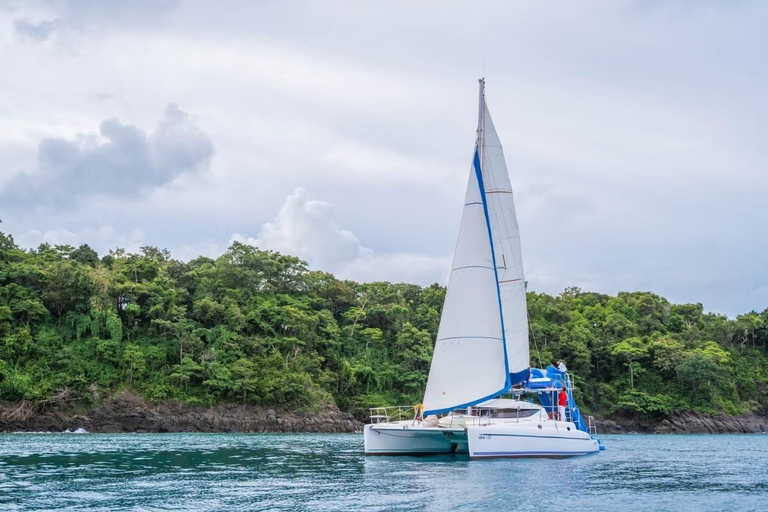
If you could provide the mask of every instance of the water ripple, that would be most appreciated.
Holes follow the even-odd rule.
[[[768,435],[693,436],[604,436],[608,450],[597,455],[565,460],[510,460],[470,461],[463,457],[411,458],[363,457],[360,435],[157,434],[87,435],[17,434],[0,436],[0,509],[16,512],[52,510],[69,511],[265,510],[316,511],[356,510],[387,511],[530,510],[544,506],[573,510],[721,511],[726,503],[729,511],[764,510],[768,494]]]

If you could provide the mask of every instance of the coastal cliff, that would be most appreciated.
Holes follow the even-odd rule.
[[[596,418],[598,432],[607,434],[624,433],[690,434],[763,433],[768,432],[768,417],[755,413],[750,413],[738,415],[712,415],[696,411],[685,411],[683,412],[674,412],[667,417],[656,420],[617,417],[613,418]]]
[[[294,412],[248,405],[224,404],[209,407],[168,401],[155,403],[149,402],[134,394],[123,392],[90,409],[78,410],[55,406],[45,410],[39,410],[19,404],[9,407],[0,406],[0,432],[26,431],[41,432],[58,432],[82,428],[92,433],[151,432],[243,432],[256,433],[279,432],[303,432],[348,433],[361,430],[363,425],[350,414],[342,412],[332,406],[313,412]]]

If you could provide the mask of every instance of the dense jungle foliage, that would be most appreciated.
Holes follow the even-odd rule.
[[[309,270],[300,259],[235,243],[216,261],[203,256],[186,263],[172,259],[167,251],[145,246],[138,255],[117,249],[101,258],[89,247],[42,245],[34,250],[21,250],[10,235],[0,233],[0,400],[43,402],[63,393],[85,405],[120,389],[131,389],[152,400],[171,399],[210,405],[225,401],[310,409],[334,402],[344,409],[360,410],[373,405],[418,403],[422,398],[445,290],[442,286],[341,281],[327,273]],[[597,412],[661,417],[674,409],[734,413],[759,408],[768,400],[768,311],[747,313],[734,320],[704,311],[701,304],[676,305],[650,292],[619,293],[616,297],[569,288],[556,297],[529,291],[532,365],[544,365],[563,357],[575,373],[582,407]]]

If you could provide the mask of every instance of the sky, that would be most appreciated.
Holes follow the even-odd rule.
[[[147,245],[170,249],[176,258],[217,257],[235,240],[299,256],[315,268],[354,280],[446,284],[469,174],[477,119],[477,78],[485,75],[487,101],[504,148],[515,196],[528,289],[557,295],[568,285],[596,292],[651,291],[678,303],[703,303],[706,310],[731,316],[768,307],[768,31],[768,3],[757,0],[407,1],[317,1],[51,0],[0,0],[0,228],[23,246],[88,243],[102,255],[118,246],[134,252]]]

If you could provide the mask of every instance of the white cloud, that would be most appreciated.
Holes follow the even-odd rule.
[[[40,141],[53,138],[79,144],[79,133],[93,133],[103,119],[118,118],[138,127],[154,127],[159,110],[173,101],[188,109],[217,150],[208,173],[185,172],[144,192],[143,182],[124,185],[133,193],[119,197],[100,187],[66,211],[36,210],[35,197],[11,210],[15,197],[0,197],[2,229],[15,234],[56,232],[62,228],[78,235],[106,224],[121,234],[142,227],[147,245],[166,247],[183,259],[223,250],[231,233],[257,233],[299,184],[334,207],[297,202],[293,212],[299,227],[278,216],[258,238],[344,276],[442,282],[448,265],[431,264],[453,250],[474,137],[476,82],[486,60],[489,102],[505,149],[517,203],[529,288],[556,294],[567,284],[602,292],[645,289],[732,315],[768,305],[768,277],[762,255],[768,251],[763,224],[768,215],[768,152],[765,145],[768,67],[758,49],[767,45],[768,4],[752,1],[615,1],[484,2],[482,9],[468,2],[445,0],[439,10],[427,3],[392,0],[385,9],[367,2],[252,2],[228,0],[221,9],[202,1],[11,1],[12,10],[0,8],[0,190],[39,170],[35,159]],[[167,139],[182,152],[162,165],[182,165],[197,146]],[[304,228],[302,237],[286,235]]]
[[[138,253],[141,247],[146,245],[144,231],[137,228],[132,230],[128,233],[118,233],[113,226],[105,225],[95,229],[85,229],[75,232],[62,228],[55,229],[42,232],[33,230],[15,236],[15,241],[20,247],[33,249],[44,243],[52,245],[70,245],[76,247],[82,244],[88,244],[102,256],[111,249],[122,248],[131,253]]]
[[[338,277],[360,281],[376,281],[413,282],[427,285],[436,282],[445,283],[451,257],[404,253],[377,253],[362,245],[360,240],[350,231],[342,228],[335,215],[331,204],[309,198],[305,189],[297,188],[286,200],[275,219],[264,224],[255,238],[245,236],[237,233],[232,236],[231,242],[237,241],[256,246],[263,250],[272,250],[297,256],[306,261],[314,268],[335,273]]]

